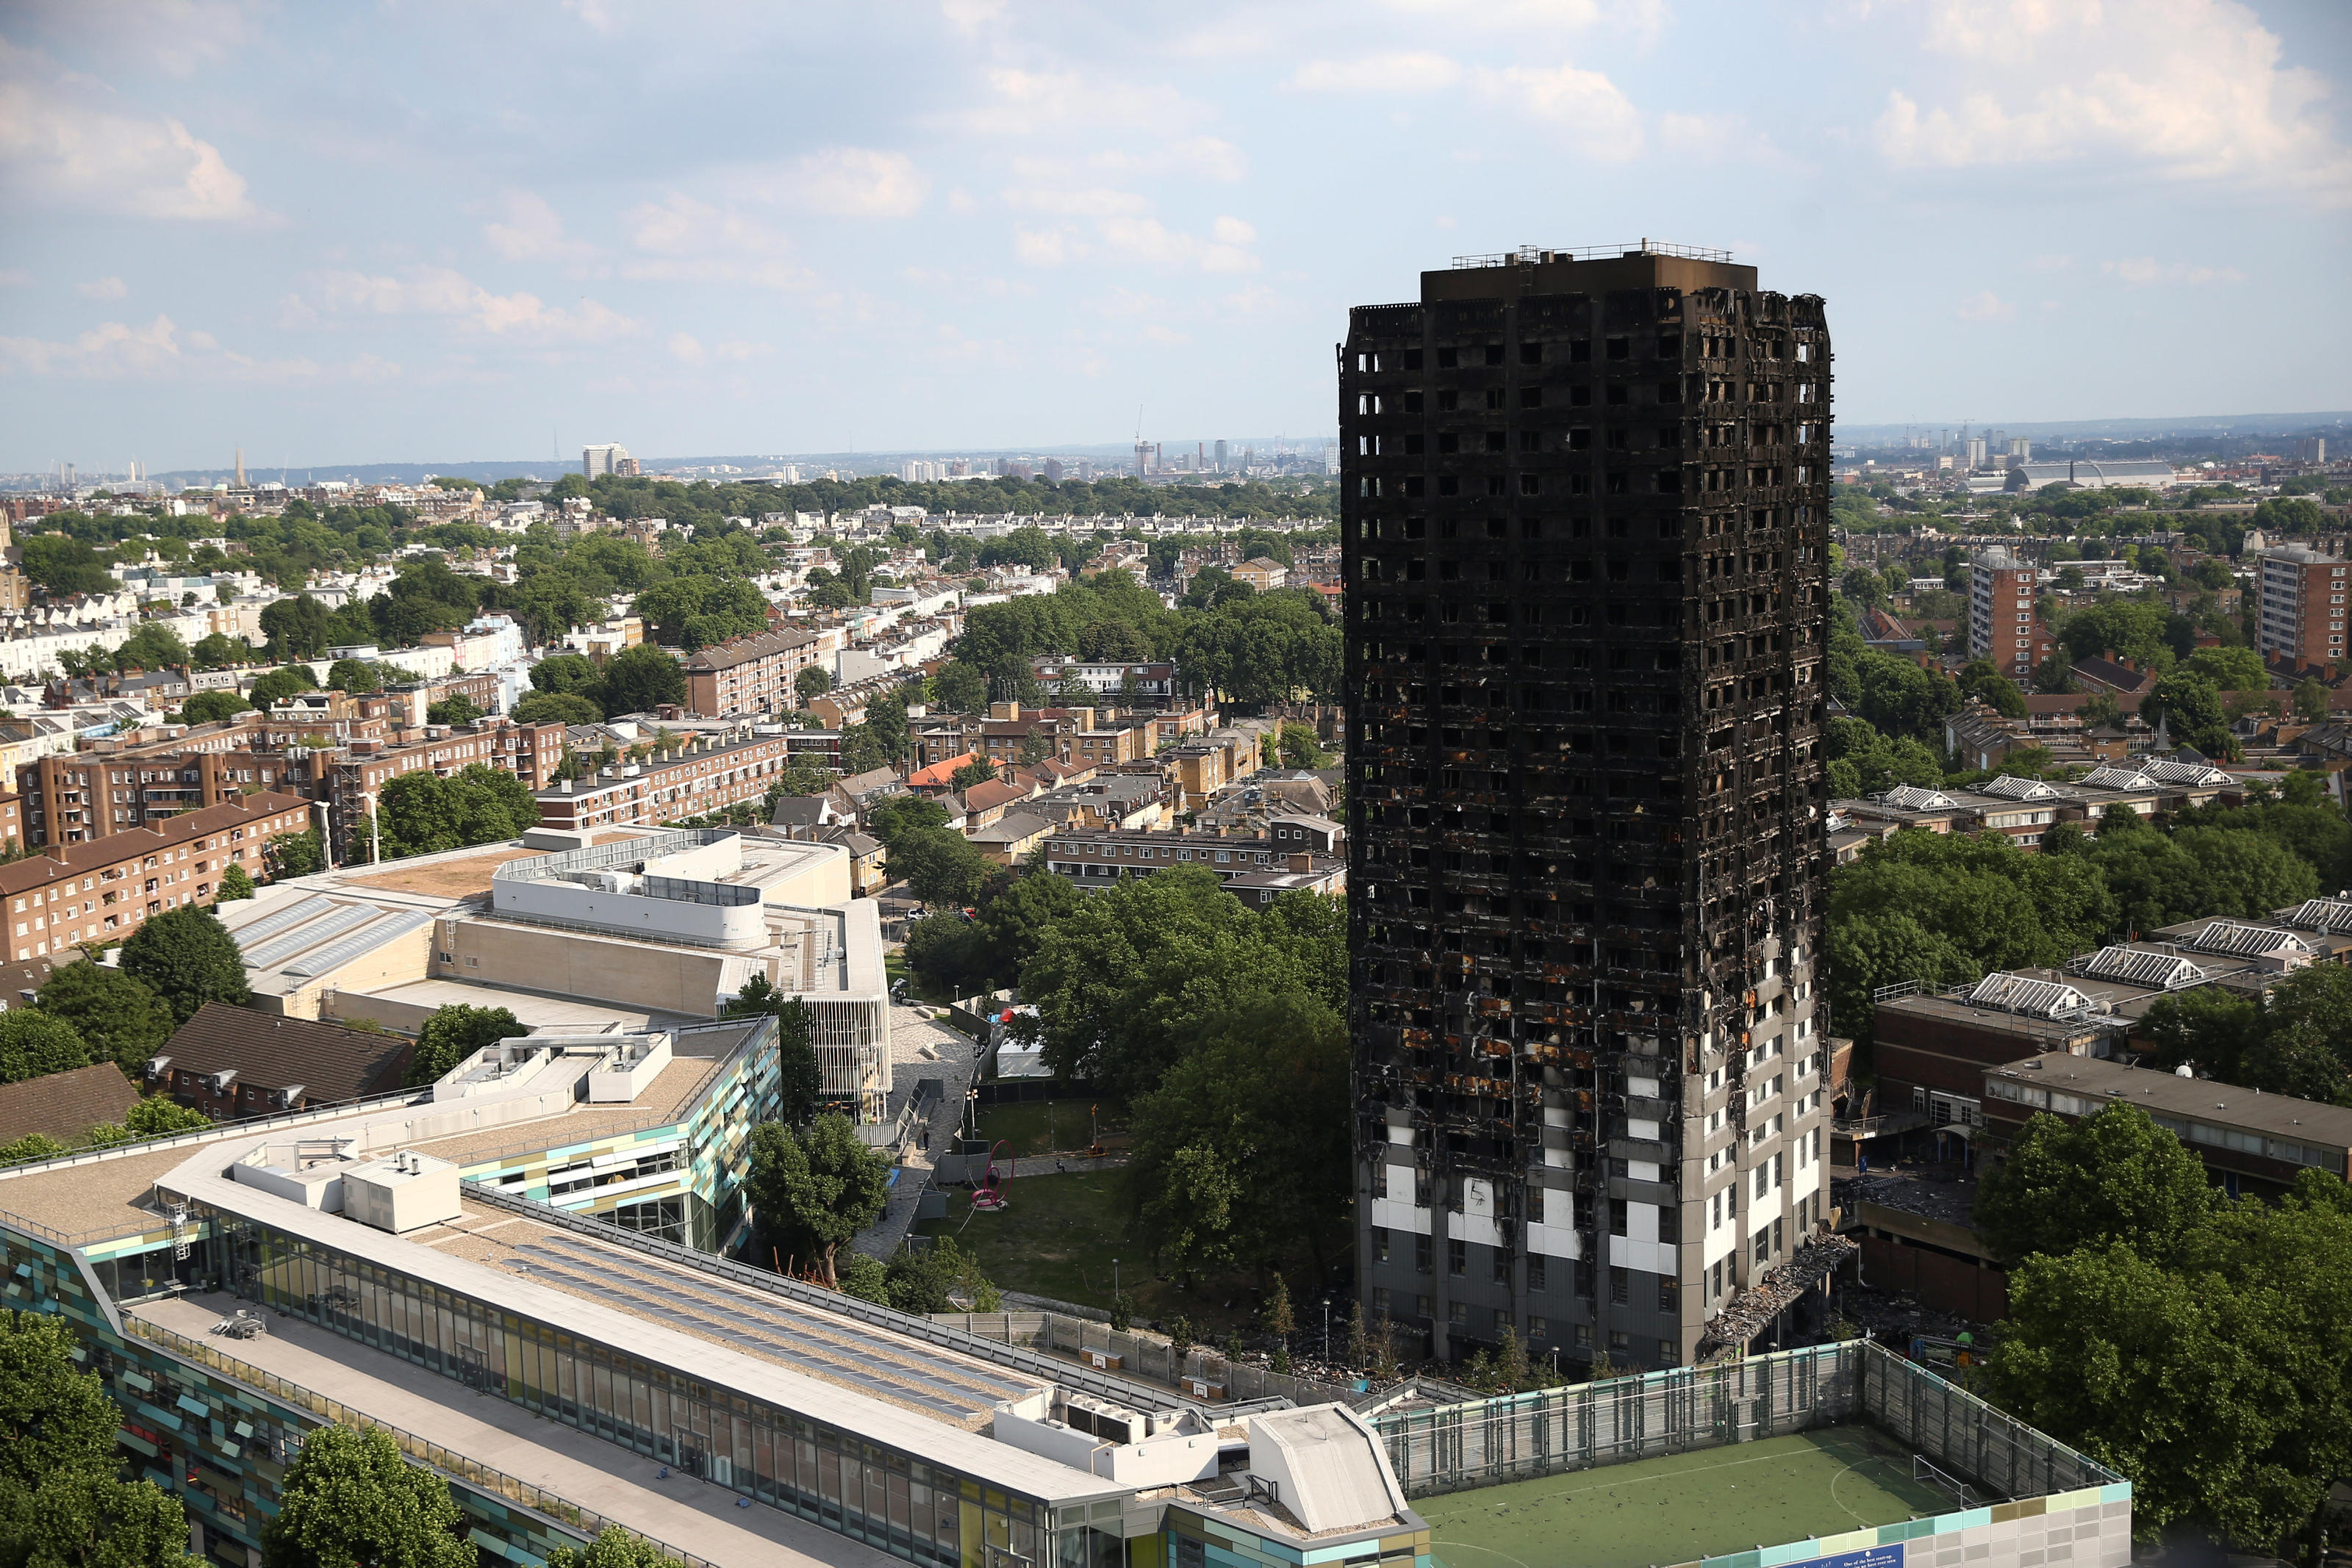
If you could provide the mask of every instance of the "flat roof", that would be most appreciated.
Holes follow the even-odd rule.
[[[1594,1468],[1417,1500],[1412,1506],[1430,1523],[1432,1556],[1455,1568],[1525,1568],[1536,1564],[1573,1563],[1580,1568],[1649,1568],[1823,1537],[1950,1511],[1960,1505],[1953,1494],[1911,1479],[1912,1451],[1864,1424],[1841,1424],[1786,1436]]]
[[[2352,1108],[2240,1087],[2207,1079],[2183,1079],[2169,1072],[2103,1059],[2037,1057],[1987,1070],[1987,1076],[2038,1087],[2124,1102],[2168,1116],[2263,1133],[2277,1138],[2352,1149]]]
[[[449,978],[414,981],[367,991],[365,997],[435,1009],[446,1005],[507,1008],[528,1030],[543,1033],[592,1031],[617,1026],[621,1031],[634,1032],[709,1021],[706,1016],[631,1008],[610,1002],[590,1002],[520,988]]]
[[[491,1468],[593,1508],[634,1531],[720,1563],[781,1563],[791,1568],[820,1564],[841,1568],[883,1568],[900,1560],[772,1507],[738,1508],[734,1491],[679,1473],[656,1481],[656,1465],[634,1451],[504,1400],[481,1398],[462,1384],[298,1319],[271,1314],[263,1335],[219,1346],[222,1353]],[[150,1301],[126,1312],[204,1344],[211,1326],[242,1304],[225,1295],[194,1295]]]

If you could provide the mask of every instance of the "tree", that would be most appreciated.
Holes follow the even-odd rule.
[[[570,726],[584,726],[601,723],[604,716],[603,709],[591,698],[578,694],[535,692],[518,700],[510,714],[518,724],[531,725],[555,723]]]
[[[0,1145],[0,1167],[58,1157],[71,1152],[67,1145],[41,1134],[34,1133]]]
[[[1977,658],[1962,668],[1957,682],[1960,695],[1977,699],[2006,717],[2020,718],[2026,716],[2027,709],[2022,694],[1990,660]]]
[[[1264,1329],[1276,1340],[1272,1369],[1278,1373],[1286,1373],[1289,1369],[1288,1338],[1297,1327],[1286,1281],[1277,1269],[1260,1312],[1260,1320]]]
[[[372,662],[351,658],[339,658],[330,666],[326,682],[328,689],[354,694],[373,693],[382,689],[383,678],[381,666]]]
[[[275,834],[264,842],[264,864],[275,880],[315,874],[326,868],[324,842],[317,829]]]
[[[114,585],[105,559],[89,543],[65,534],[36,534],[20,537],[21,562],[27,578],[58,596],[102,592]]]
[[[2329,688],[2316,678],[2307,678],[2295,687],[2293,695],[2293,705],[2297,716],[2309,725],[2325,721],[2331,712],[2332,697]]]
[[[668,1556],[652,1543],[631,1534],[620,1526],[608,1524],[585,1549],[560,1545],[548,1553],[544,1568],[684,1568],[681,1560]]]
[[[951,1237],[941,1236],[922,1251],[902,1250],[893,1256],[883,1272],[878,1301],[898,1312],[919,1316],[959,1310],[958,1294],[971,1302],[970,1310],[986,1312],[1003,1310],[1002,1292],[985,1277],[975,1256],[961,1250]]]
[[[1295,769],[1318,769],[1328,765],[1329,758],[1315,731],[1308,726],[1293,721],[1283,723],[1278,733],[1276,747],[1283,767]]]
[[[64,1019],[33,1009],[13,1009],[0,1015],[0,1083],[14,1082],[90,1065],[100,1059],[75,1027]]]
[[[993,761],[984,756],[977,756],[959,768],[950,775],[950,788],[960,793],[978,784],[996,780],[999,775]]]
[[[800,671],[795,677],[794,689],[804,706],[814,698],[824,695],[832,690],[835,683],[831,673],[820,665],[812,665]]]
[[[134,1078],[174,1030],[176,1023],[171,1009],[146,983],[120,968],[82,959],[55,967],[37,995],[39,1012],[71,1027],[88,1048],[91,1060],[110,1060]]]
[[[1173,1063],[1152,1092],[1135,1102],[1136,1145],[1127,1176],[1136,1211],[1151,1240],[1185,1268],[1208,1269],[1232,1264],[1276,1270],[1305,1259],[1320,1268],[1331,1254],[1331,1238],[1343,1230],[1351,1182],[1348,1171],[1348,1052],[1344,1025],[1329,1005],[1294,985],[1184,1019]]]
[[[776,1122],[761,1123],[752,1131],[750,1172],[744,1184],[759,1222],[774,1245],[820,1268],[828,1285],[838,1284],[835,1258],[839,1249],[882,1215],[887,1200],[888,1160],[859,1141],[851,1124],[839,1114],[824,1114],[799,1133]]]
[[[969,715],[984,713],[988,706],[988,686],[985,674],[972,665],[959,659],[950,661],[932,679],[937,705],[944,712]]]
[[[12,1310],[0,1316],[0,1553],[8,1563],[51,1568],[194,1568],[186,1552],[188,1528],[181,1501],[149,1480],[123,1481],[117,1442],[121,1416],[96,1372],[77,1371],[74,1338],[59,1318]]]
[[[886,797],[866,810],[866,828],[888,849],[905,836],[945,825],[948,820],[948,810],[935,800],[911,793]]]
[[[223,722],[239,713],[250,711],[254,706],[233,690],[197,691],[184,701],[179,711],[180,721],[192,726]]]
[[[438,1009],[424,1023],[404,1079],[407,1087],[417,1088],[437,1082],[471,1056],[505,1040],[526,1036],[529,1031],[509,1009],[451,1004]]]
[[[606,716],[650,711],[663,705],[682,703],[686,695],[683,669],[675,656],[659,646],[648,643],[620,652],[606,663],[598,692]]]
[[[248,900],[255,896],[256,886],[251,877],[242,866],[232,863],[222,873],[216,887],[215,904]]]
[[[305,665],[289,664],[272,671],[257,678],[251,689],[251,699],[253,706],[266,712],[278,703],[302,692],[318,689],[318,683]]]
[[[512,774],[477,762],[445,779],[422,769],[388,780],[378,793],[377,825],[383,859],[396,858],[511,840],[538,823],[537,802],[525,784]]]
[[[573,695],[592,696],[601,681],[601,674],[593,662],[585,655],[574,653],[560,653],[542,658],[531,667],[531,681],[535,691],[554,695]]]
[[[427,1469],[408,1464],[392,1436],[377,1427],[361,1431],[332,1425],[308,1434],[300,1455],[279,1481],[279,1511],[262,1527],[263,1568],[475,1568],[478,1551],[465,1533],[464,1519],[441,1478]]]
[[[2208,677],[2185,670],[2161,677],[2142,700],[2141,716],[2152,725],[2162,717],[2175,739],[2188,743],[2207,757],[2228,758],[2238,756],[2238,745],[2229,729],[2219,687]]]
[[[2269,690],[2269,675],[2261,655],[2249,647],[2202,647],[2190,653],[2185,667],[2190,672],[2210,680],[2221,692],[2260,693]]]
[[[207,1000],[243,1006],[251,1000],[241,951],[219,919],[207,909],[184,906],[152,916],[129,937],[121,949],[121,969],[145,983],[166,1002],[177,1021],[184,1023]]]
[[[469,697],[461,693],[429,705],[426,713],[427,724],[455,727],[474,723],[483,716],[484,710]]]
[[[2305,1538],[2331,1480],[2352,1469],[2352,1196],[2334,1175],[2305,1170],[2291,1195],[2273,1207],[2253,1199],[2215,1204],[2157,1260],[2122,1241],[2029,1258],[2010,1274],[2010,1317],[1987,1369],[1987,1391],[2008,1411],[2132,1479],[2135,1528],[2147,1537],[2181,1526],[2244,1550],[2273,1554]]]
[[[924,903],[961,907],[972,904],[995,869],[981,852],[961,835],[942,827],[903,835],[887,848],[887,871],[891,879],[906,881],[911,893]]]
[[[779,1062],[778,1118],[785,1126],[798,1128],[808,1122],[824,1093],[822,1067],[814,1047],[815,1015],[803,998],[775,988],[764,974],[754,974],[722,1010],[725,1016],[771,1015],[778,1018],[777,1048]]]
[[[2210,1215],[2215,1198],[2202,1163],[2174,1134],[2159,1127],[2138,1107],[2119,1102],[2071,1125],[2045,1112],[2032,1116],[2010,1146],[2003,1160],[1980,1179],[1973,1219],[1978,1231],[2002,1259],[2013,1261],[2038,1252],[2057,1256],[2121,1242],[2139,1256],[2162,1262]]]

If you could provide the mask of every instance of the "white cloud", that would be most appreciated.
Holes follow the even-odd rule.
[[[37,57],[0,42],[0,68],[14,74],[0,83],[0,179],[19,200],[29,196],[49,204],[159,219],[211,220],[249,218],[258,214],[243,177],[228,167],[217,148],[192,134],[180,120],[138,118],[114,113],[103,107],[104,89],[79,79],[37,80],[31,73]]]
[[[1239,244],[1222,238],[1211,242],[1168,229],[1156,219],[1145,217],[1117,217],[1101,220],[1096,228],[1109,251],[1128,258],[1158,266],[1193,267],[1211,273],[1244,273],[1256,270],[1260,263]]]
[[[904,153],[837,146],[803,156],[777,179],[774,194],[801,206],[835,216],[907,216],[919,210],[929,191],[929,182]]]
[[[1001,68],[988,73],[989,100],[958,117],[964,128],[985,134],[1024,135],[1056,129],[1093,132],[1125,130],[1171,133],[1190,128],[1209,111],[1169,86],[1122,81],[1107,74],[1075,71],[1039,72]]]
[[[2153,168],[2179,179],[2231,179],[2318,192],[2338,201],[2352,201],[2352,152],[2335,138],[2323,108],[2328,83],[2314,70],[2282,64],[2283,43],[2237,0],[2116,0],[2064,5],[2049,0],[1918,0],[1910,9],[1928,13],[1928,48],[1961,64],[1936,68],[1953,86],[1931,93],[1892,89],[1875,128],[1880,152],[1892,163],[1911,167],[2000,166],[2084,159]]]
[[[38,16],[45,31],[67,33],[101,47],[111,68],[147,68],[184,79],[202,68],[227,64],[257,36],[246,6],[230,0],[44,0],[15,8]]]
[[[1000,20],[1006,11],[1006,0],[940,0],[940,13],[952,25],[968,36],[975,33],[985,24]]]
[[[1254,244],[1257,236],[1254,226],[1243,220],[1230,216],[1220,216],[1214,220],[1212,231],[1216,241],[1225,245],[1242,246]]]
[[[421,316],[454,319],[494,336],[573,341],[602,340],[637,331],[637,323],[583,296],[572,308],[551,306],[530,293],[496,294],[447,267],[418,267],[394,277],[344,270],[316,274],[307,294],[281,307],[281,319],[296,319],[303,310],[330,315]]]
[[[2000,298],[1990,289],[1961,299],[1957,306],[1957,313],[1962,320],[1984,322],[2011,319],[2016,314],[2015,306]]]
[[[674,358],[689,364],[700,364],[706,361],[709,356],[703,345],[691,335],[681,331],[671,334],[667,341],[668,350]]]
[[[77,285],[77,292],[85,298],[96,300],[113,300],[124,298],[130,290],[120,277],[108,277]]]
[[[0,287],[29,287],[35,282],[34,275],[26,268],[0,269]]]
[[[1477,87],[1487,98],[1508,104],[1533,120],[1559,127],[1586,156],[1601,159],[1629,159],[1640,153],[1643,142],[1641,117],[1631,102],[1606,75],[1565,64],[1550,68],[1517,67],[1477,72]]]
[[[1134,193],[1099,187],[1082,190],[1009,189],[1003,193],[1003,204],[1014,210],[1063,216],[1098,217],[1148,212],[1151,204],[1146,198]]]
[[[30,374],[85,380],[194,378],[281,383],[310,382],[323,374],[318,363],[303,358],[263,360],[225,350],[212,335],[199,330],[184,334],[171,318],[161,313],[142,327],[118,321],[104,322],[68,341],[47,341],[29,337],[0,337],[0,361]]]
[[[1110,149],[1094,153],[1087,161],[1087,166],[1098,171],[1153,174],[1166,174],[1225,183],[1236,182],[1246,177],[1249,161],[1242,150],[1230,142],[1215,137],[1203,136],[1185,139],[1143,152]]]
[[[2150,256],[2105,261],[2101,265],[2101,272],[2113,276],[2127,285],[2143,286],[2167,284],[2202,285],[2211,283],[2235,284],[2244,282],[2247,275],[2234,268],[2190,266],[2183,263],[2161,264]]]
[[[1014,247],[1016,257],[1025,264],[1042,267],[1060,267],[1070,257],[1069,236],[1059,230],[1015,230]]]
[[[594,255],[594,247],[586,242],[567,238],[562,218],[545,199],[530,192],[510,191],[503,195],[504,221],[483,225],[483,235],[496,253],[508,261],[584,261]]]
[[[1663,0],[1388,0],[1388,9],[1408,15],[1433,18],[1448,27],[1475,27],[1491,30],[1571,32],[1603,26],[1646,41],[1661,31],[1667,16]]]
[[[1393,94],[1436,91],[1452,87],[1463,79],[1463,68],[1453,59],[1432,51],[1386,53],[1347,60],[1313,60],[1297,68],[1286,85],[1301,91]]]
[[[623,214],[622,223],[631,243],[646,258],[623,265],[620,276],[632,280],[707,283],[744,283],[785,289],[805,288],[814,282],[811,274],[790,260],[791,242],[759,222],[675,192],[662,203],[642,204]]]

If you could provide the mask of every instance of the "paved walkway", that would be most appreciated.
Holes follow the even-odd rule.
[[[969,1035],[926,1016],[931,1009],[896,1005],[890,1009],[894,1091],[922,1078],[939,1078],[942,1092],[929,1121],[928,1145],[919,1131],[908,1149],[884,1217],[852,1243],[863,1254],[887,1260],[898,1251],[911,1230],[923,1192],[929,1186],[936,1156],[950,1148],[976,1067],[978,1047]]]
[[[730,1568],[774,1564],[785,1568],[885,1568],[897,1559],[767,1506],[737,1507],[737,1492],[675,1471],[658,1480],[659,1462],[594,1437],[295,1319],[272,1315],[267,1334],[252,1340],[211,1342],[226,1354],[598,1512],[636,1531]],[[239,1303],[218,1294],[148,1302],[133,1311],[193,1339],[204,1340],[211,1325]]]

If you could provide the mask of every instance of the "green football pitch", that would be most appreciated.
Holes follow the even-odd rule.
[[[1950,1511],[1960,1505],[1952,1493],[1912,1480],[1911,1454],[1867,1428],[1846,1426],[1421,1499],[1412,1505],[1432,1525],[1433,1556],[1446,1568],[1651,1568]]]

